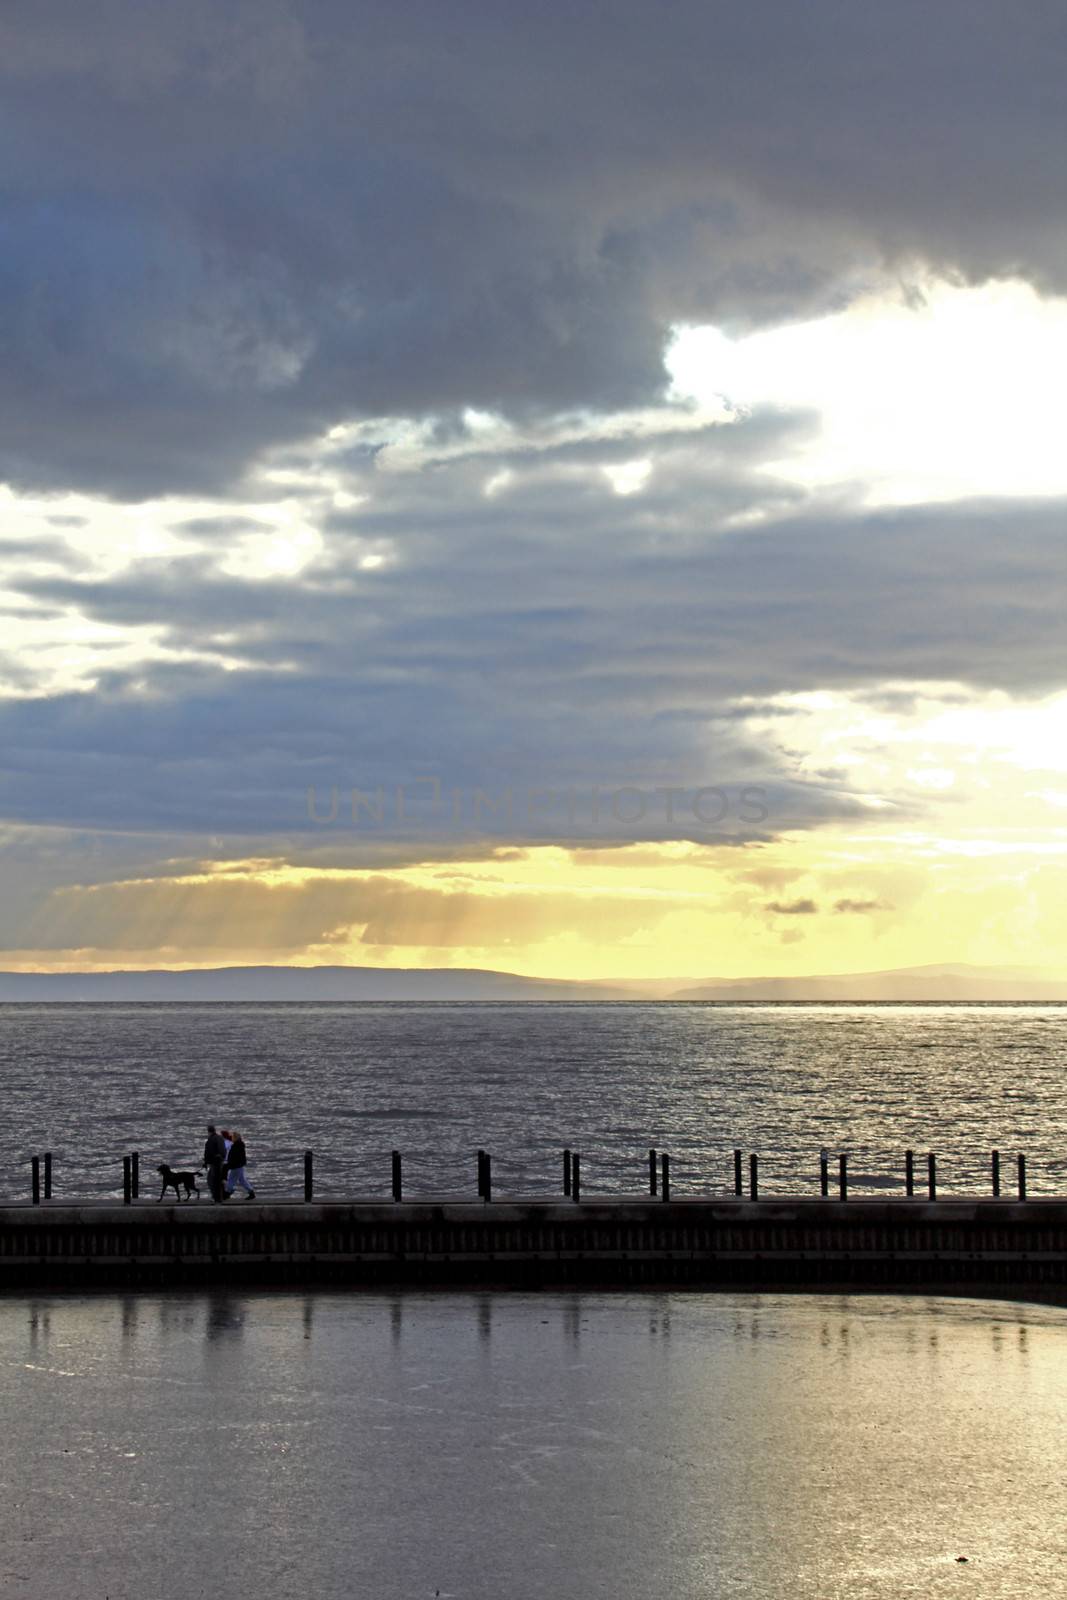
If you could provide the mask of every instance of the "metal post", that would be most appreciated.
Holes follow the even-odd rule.
[[[657,1152],[655,1148],[650,1148],[648,1153],[649,1171],[649,1191],[651,1196],[655,1197],[657,1193]]]
[[[839,1155],[839,1197],[841,1201],[847,1201],[848,1195],[847,1168],[847,1153],[841,1152]]]
[[[313,1151],[309,1149],[304,1151],[304,1201],[309,1204],[313,1198]]]
[[[933,1202],[937,1197],[936,1164],[936,1157],[933,1153],[929,1153],[927,1158],[928,1162],[928,1189],[929,1199]]]
[[[749,1159],[749,1190],[750,1198],[753,1202],[758,1199],[758,1157],[756,1153],[751,1153]]]
[[[1000,1177],[1000,1154],[999,1150],[993,1149],[991,1158],[992,1178],[992,1193],[994,1197],[1000,1197],[1001,1190]]]
[[[828,1198],[828,1159],[826,1151],[822,1150],[820,1157],[820,1193],[822,1198]]]
[[[670,1200],[670,1158],[669,1153],[665,1152],[662,1155],[662,1176],[661,1195],[662,1201],[667,1202]]]
[[[131,1163],[129,1154],[123,1157],[123,1203],[128,1206],[131,1202],[132,1191],[131,1172]]]
[[[484,1171],[485,1153],[484,1149],[478,1148],[476,1155],[477,1193],[479,1198],[484,1198]]]
[[[571,1160],[572,1178],[572,1198],[575,1203],[580,1203],[581,1178],[580,1171],[580,1153],[574,1152]]]
[[[1026,1171],[1026,1159],[1025,1155],[1020,1153],[1017,1158],[1018,1199],[1024,1202],[1027,1198]]]
[[[914,1152],[909,1148],[905,1153],[905,1173],[906,1193],[907,1197],[914,1197]]]
[[[563,1154],[563,1193],[565,1197],[570,1196],[572,1191],[572,1155],[570,1149],[564,1149]]]
[[[400,1202],[402,1198],[402,1162],[401,1153],[397,1150],[392,1150],[392,1197],[395,1202]]]
[[[135,1151],[131,1153],[131,1190],[133,1199],[139,1198],[139,1152]]]
[[[44,1153],[44,1199],[49,1201],[52,1197],[52,1153],[49,1151]]]
[[[491,1202],[492,1194],[491,1153],[483,1151],[482,1160],[482,1198],[487,1203]]]
[[[736,1197],[740,1197],[743,1193],[742,1176],[742,1153],[741,1149],[735,1148],[733,1153],[734,1161],[734,1192]]]
[[[38,1156],[34,1155],[31,1159],[31,1199],[33,1205],[40,1205],[40,1165]]]

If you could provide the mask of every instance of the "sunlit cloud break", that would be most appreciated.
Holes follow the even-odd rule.
[[[42,10],[19,1],[0,18],[0,71],[8,120],[0,451],[0,845],[5,966],[69,970],[242,962],[485,967],[543,976],[663,979],[868,970],[947,961],[1060,970],[1067,955],[1061,876],[1067,833],[1063,661],[1065,476],[1058,389],[1067,343],[1061,69],[1042,20],[989,4],[710,7],[686,0],[661,16],[623,0],[607,34],[562,5],[381,9],[287,0],[219,8],[121,0],[86,20],[69,0]]]

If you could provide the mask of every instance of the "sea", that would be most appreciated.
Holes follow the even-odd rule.
[[[406,1195],[477,1196],[477,1150],[490,1152],[496,1193],[538,1196],[561,1193],[563,1149],[581,1152],[584,1193],[643,1194],[650,1146],[671,1154],[673,1193],[715,1195],[733,1191],[733,1149],[757,1154],[763,1194],[818,1193],[820,1151],[847,1154],[851,1190],[874,1193],[903,1189],[905,1149],[914,1149],[920,1174],[933,1151],[941,1193],[988,1193],[991,1150],[1000,1149],[1007,1185],[1018,1153],[1026,1154],[1029,1192],[1067,1194],[1067,1005],[370,1004],[0,1004],[0,1201],[28,1196],[32,1155],[52,1152],[55,1198],[100,1198],[121,1192],[123,1154],[137,1150],[145,1192],[160,1161],[181,1169],[199,1165],[208,1121],[243,1133],[256,1195],[277,1199],[303,1192],[303,1152],[312,1149],[317,1195],[373,1198],[390,1193],[392,1149],[401,1151]]]
[[[1067,1556],[1067,1311],[1057,1306],[961,1297],[673,1292],[249,1292],[0,1294],[0,1592],[35,1600],[121,1600],[242,1594],[261,1600],[550,1600],[569,1594],[592,1600],[874,1600],[971,1595],[1000,1600],[1060,1593]],[[124,1152],[139,1150],[142,1169],[196,1162],[207,1120],[241,1129],[257,1194],[276,1199],[302,1192],[304,1149],[312,1148],[320,1192],[357,1197],[388,1193],[391,1149],[403,1151],[408,1192],[474,1197],[478,1147],[492,1151],[497,1193],[558,1194],[563,1148],[581,1150],[586,1192],[642,1194],[650,1145],[671,1152],[676,1193],[730,1193],[733,1148],[759,1153],[764,1192],[817,1193],[819,1150],[846,1151],[855,1188],[899,1193],[905,1148],[937,1152],[942,1193],[988,1192],[990,1149],[1026,1153],[1031,1193],[1067,1193],[1064,1055],[1067,1009],[1039,1006],[362,1005],[10,1005],[0,1007],[0,1181],[4,1200],[26,1202],[31,1154],[53,1152],[56,1199],[115,1196]]]

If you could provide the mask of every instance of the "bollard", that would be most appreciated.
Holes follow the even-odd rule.
[[[33,1205],[40,1205],[40,1168],[39,1157],[35,1155],[31,1158],[31,1200]]]
[[[999,1150],[993,1149],[991,1158],[992,1180],[992,1193],[994,1197],[1000,1197],[1001,1190],[1000,1179],[1000,1154]]]
[[[572,1155],[570,1149],[564,1149],[563,1154],[563,1193],[565,1197],[569,1197],[572,1192]]]
[[[1025,1201],[1027,1197],[1026,1174],[1026,1159],[1025,1155],[1020,1153],[1017,1157],[1017,1169],[1018,1197],[1020,1201]]]
[[[754,1201],[758,1199],[758,1157],[756,1153],[751,1153],[749,1159],[749,1192],[750,1200]]]
[[[670,1199],[670,1158],[669,1153],[665,1152],[662,1155],[662,1174],[661,1197],[663,1202],[668,1202]]]
[[[313,1151],[309,1149],[304,1151],[304,1203],[310,1203],[313,1198]]]
[[[847,1155],[844,1151],[839,1154],[839,1197],[841,1201],[847,1201],[848,1195],[847,1172]]]
[[[734,1192],[736,1197],[740,1197],[743,1191],[742,1180],[742,1150],[735,1148],[733,1153],[734,1159]]]
[[[483,1151],[482,1160],[482,1198],[487,1203],[491,1202],[492,1196],[491,1153]]]
[[[657,1193],[657,1152],[655,1148],[650,1148],[648,1153],[649,1171],[649,1191],[651,1196],[655,1197]]]
[[[136,1200],[139,1196],[139,1152],[135,1151],[131,1153],[131,1188],[132,1198]]]
[[[393,1150],[391,1154],[392,1164],[392,1197],[394,1202],[400,1202],[402,1198],[402,1162],[401,1153],[397,1150]]]
[[[820,1157],[820,1193],[822,1198],[828,1198],[828,1159],[826,1151],[822,1150]]]
[[[572,1198],[575,1204],[580,1202],[580,1189],[581,1185],[580,1172],[580,1154],[576,1152],[572,1155],[571,1163],[572,1185]]]
[[[476,1155],[477,1183],[477,1193],[479,1198],[484,1198],[484,1171],[485,1153],[484,1149],[478,1148]]]
[[[927,1158],[928,1166],[928,1189],[929,1199],[934,1202],[937,1197],[936,1168],[936,1158],[934,1154],[930,1153]]]
[[[914,1197],[914,1152],[909,1148],[905,1153],[905,1175],[906,1193],[907,1197]]]
[[[123,1203],[128,1206],[131,1202],[132,1187],[131,1176],[131,1163],[129,1154],[123,1157]]]
[[[51,1200],[52,1196],[52,1153],[49,1151],[44,1153],[44,1200]]]

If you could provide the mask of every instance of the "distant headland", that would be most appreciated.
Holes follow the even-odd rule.
[[[354,966],[263,966],[75,972],[0,972],[0,1002],[64,1001],[69,1002],[513,1002],[680,1001],[718,1003],[759,1002],[1067,1003],[1067,979],[1052,972],[949,964],[850,974],[734,979],[689,979],[603,982],[541,979],[477,968],[391,969]]]

